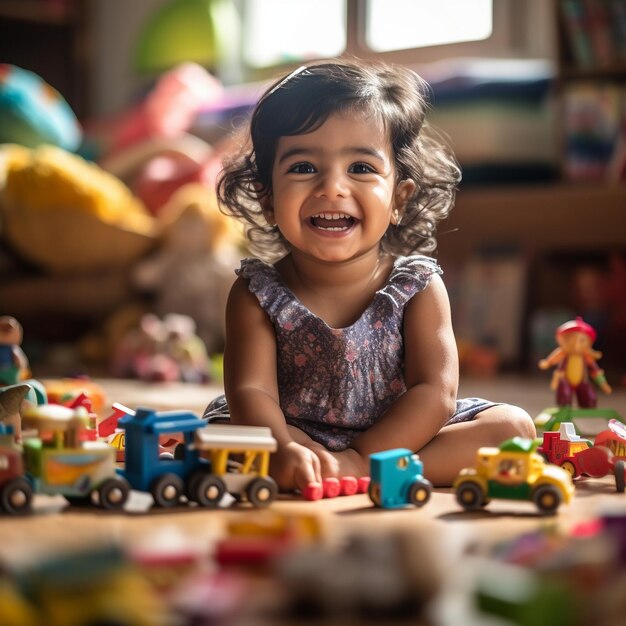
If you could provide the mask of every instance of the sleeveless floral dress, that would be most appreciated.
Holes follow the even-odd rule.
[[[436,262],[428,257],[416,255],[396,258],[386,284],[375,295],[370,304],[355,323],[345,328],[332,328],[305,307],[284,283],[274,266],[253,258],[244,259],[237,274],[248,280],[249,289],[256,297],[275,328],[277,345],[277,371],[280,405],[288,423],[297,427],[332,451],[347,449],[359,433],[371,427],[406,389],[403,373],[404,349],[402,332],[404,309],[411,298],[427,286],[433,274],[443,272]],[[495,404],[477,397],[457,401],[457,410],[448,423],[471,420],[480,411]],[[205,415],[210,421],[225,421],[229,411],[221,395],[208,406]]]

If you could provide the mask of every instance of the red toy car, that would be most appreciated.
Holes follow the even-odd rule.
[[[617,420],[610,420],[608,429],[598,434],[594,443],[577,435],[573,423],[569,422],[562,422],[558,431],[548,431],[543,434],[543,444],[536,449],[547,461],[560,466],[567,470],[574,479],[584,475],[594,478],[598,478],[613,473],[615,477],[616,490],[621,493],[625,491],[626,483],[626,427]]]

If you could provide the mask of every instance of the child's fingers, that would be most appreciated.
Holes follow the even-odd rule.
[[[322,477],[320,462],[316,454],[309,450],[304,462],[298,465],[294,472],[294,481],[298,489],[302,491],[309,485],[312,483],[321,483]]]

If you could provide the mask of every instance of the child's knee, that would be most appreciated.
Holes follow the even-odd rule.
[[[493,407],[485,411],[485,415],[490,423],[490,427],[495,445],[499,445],[504,440],[515,437],[532,438],[536,438],[536,431],[534,423],[530,415],[523,409],[517,406],[505,404],[501,404]]]

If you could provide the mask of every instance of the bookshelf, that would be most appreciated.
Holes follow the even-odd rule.
[[[63,95],[79,118],[84,120],[91,112],[88,84],[91,61],[91,39],[88,0],[0,0],[0,58],[2,62],[12,64],[36,73]]]
[[[563,176],[571,181],[602,182],[614,182],[626,179],[626,0],[553,0],[556,13],[558,65],[557,91],[562,122],[561,145]]]
[[[495,348],[503,356],[505,344],[516,344],[518,357],[505,364],[535,371],[537,346],[543,342],[552,347],[555,311],[574,311],[588,317],[601,333],[606,356],[603,365],[623,376],[626,371],[626,317],[620,312],[626,310],[626,0],[551,0],[554,16],[557,70],[554,90],[561,171],[558,182],[483,186],[461,185],[452,215],[438,230],[438,256],[451,296],[457,337]],[[503,301],[505,293],[516,300],[514,307]],[[511,282],[523,283],[519,290],[510,289]],[[535,331],[542,324],[544,336]]]

